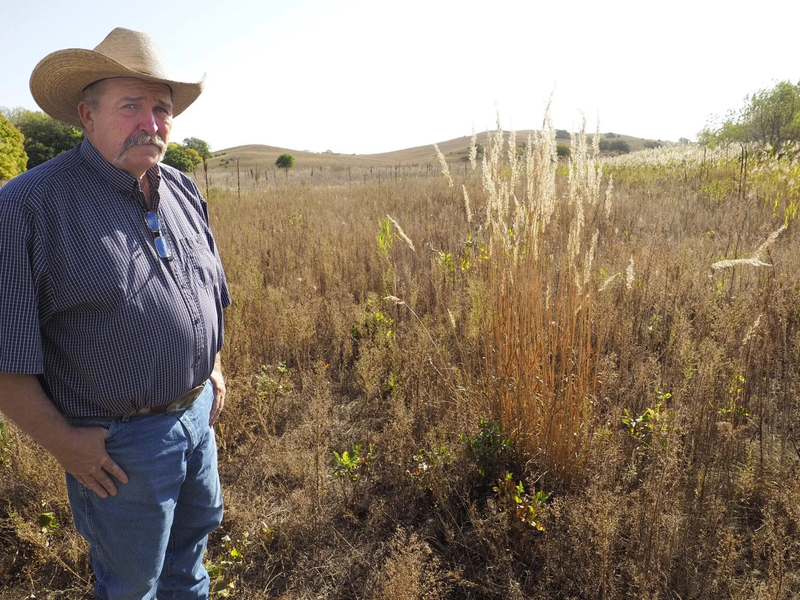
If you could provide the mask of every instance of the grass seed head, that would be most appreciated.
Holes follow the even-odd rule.
[[[477,166],[477,136],[473,126],[473,131],[469,151],[469,159],[471,168],[474,172]]]
[[[450,173],[449,167],[445,157],[436,143],[434,146],[437,156],[439,162],[442,169],[442,173],[445,177],[448,182],[449,187],[454,187],[454,183]]]
[[[400,226],[391,216],[387,215],[387,217],[397,230],[397,234],[415,253],[415,248],[412,241],[404,232]]]
[[[628,266],[626,270],[626,289],[631,290],[635,283],[635,265],[633,256],[631,256]]]

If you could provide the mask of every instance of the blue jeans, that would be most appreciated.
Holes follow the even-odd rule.
[[[130,478],[127,484],[116,482],[119,494],[103,499],[67,473],[68,493],[76,528],[91,545],[90,558],[96,577],[95,596],[97,600],[204,599],[209,598],[209,577],[202,563],[208,535],[221,523],[223,508],[217,468],[217,455],[214,434],[208,423],[214,388],[209,383],[191,407],[174,415],[163,414],[130,418],[129,422],[118,418],[69,418],[73,426],[97,426],[107,428],[106,451]]]

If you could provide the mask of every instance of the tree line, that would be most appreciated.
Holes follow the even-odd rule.
[[[722,119],[713,119],[698,135],[698,142],[711,146],[732,143],[756,143],[766,145],[776,152],[784,151],[788,145],[800,142],[800,83],[796,84],[789,81],[782,81],[769,88],[765,88],[745,97],[743,105],[740,109],[731,111]]]

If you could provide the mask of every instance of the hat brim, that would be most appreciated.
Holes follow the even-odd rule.
[[[103,79],[119,77],[131,77],[150,82],[166,84],[172,89],[173,117],[185,111],[202,93],[204,79],[197,82],[180,82],[135,71],[96,51],[84,49],[67,49],[51,53],[39,62],[33,71],[30,81],[30,90],[34,99],[44,112],[58,120],[76,127],[83,127],[77,108],[82,91],[89,85]]]

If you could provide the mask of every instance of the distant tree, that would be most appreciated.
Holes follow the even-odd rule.
[[[626,153],[630,153],[630,146],[626,140],[622,139],[615,139],[610,142],[609,149],[611,152]]]
[[[766,88],[746,97],[744,107],[737,112],[731,112],[720,125],[709,125],[697,135],[700,142],[709,145],[734,142],[754,142],[768,144],[774,149],[778,150],[788,143],[800,141],[800,84],[795,84],[788,81],[781,81],[771,88]]]
[[[800,140],[800,86],[783,80],[770,90],[761,90],[749,98],[749,104],[743,112],[743,121],[747,126],[749,137],[753,140],[770,144],[774,148],[780,148],[787,142]]]
[[[653,149],[658,148],[663,146],[663,143],[659,141],[650,140],[646,140],[643,145],[644,148],[649,149]]]
[[[618,139],[608,140],[602,136],[598,143],[600,151],[619,154],[630,153],[630,148],[628,142],[623,139]]]
[[[170,143],[163,159],[164,163],[177,169],[182,172],[194,171],[196,164],[191,155],[187,152],[187,148],[176,143]]]
[[[274,164],[279,168],[284,169],[287,177],[288,177],[288,170],[294,166],[295,160],[291,154],[285,153],[279,156]]]
[[[190,137],[183,140],[183,147],[194,163],[192,170],[193,173],[198,165],[202,164],[205,175],[206,193],[207,197],[209,193],[208,168],[207,161],[215,155],[210,151],[210,145],[200,138]]]
[[[690,141],[689,139],[684,137],[680,137],[678,141],[681,144],[686,144],[690,143]]]
[[[609,139],[619,138],[620,136],[617,134],[610,132],[609,132],[605,134],[605,137]]]
[[[197,166],[204,162],[204,160],[194,148],[183,146],[185,153],[189,156],[192,161],[194,165],[192,170],[194,171]]]
[[[571,154],[571,148],[567,145],[562,143],[558,143],[556,148],[557,152],[557,156],[560,158],[569,158]]]
[[[42,112],[18,108],[10,110],[6,109],[3,112],[9,119],[22,133],[24,137],[24,146],[28,158],[27,168],[32,168],[47,161],[64,152],[71,149],[83,139],[83,132],[77,128],[59,121]]]
[[[746,143],[750,141],[755,141],[750,135],[749,128],[746,123],[740,121],[733,113],[729,113],[728,118],[720,124],[716,125],[709,124],[697,134],[698,140],[701,145],[709,146],[713,147],[721,144],[740,143]]]
[[[560,129],[556,129],[556,139],[569,139],[571,138],[570,133],[566,130]]]
[[[22,107],[10,108],[0,107],[0,115],[4,117],[9,121],[16,127],[16,124],[24,113],[30,112],[29,110]]]
[[[0,178],[5,180],[10,179],[25,171],[28,160],[28,158],[24,149],[23,136],[21,132],[4,116],[0,114]]]
[[[201,139],[193,137],[183,139],[183,144],[184,146],[197,152],[201,160],[209,159],[213,156],[208,143]]]

